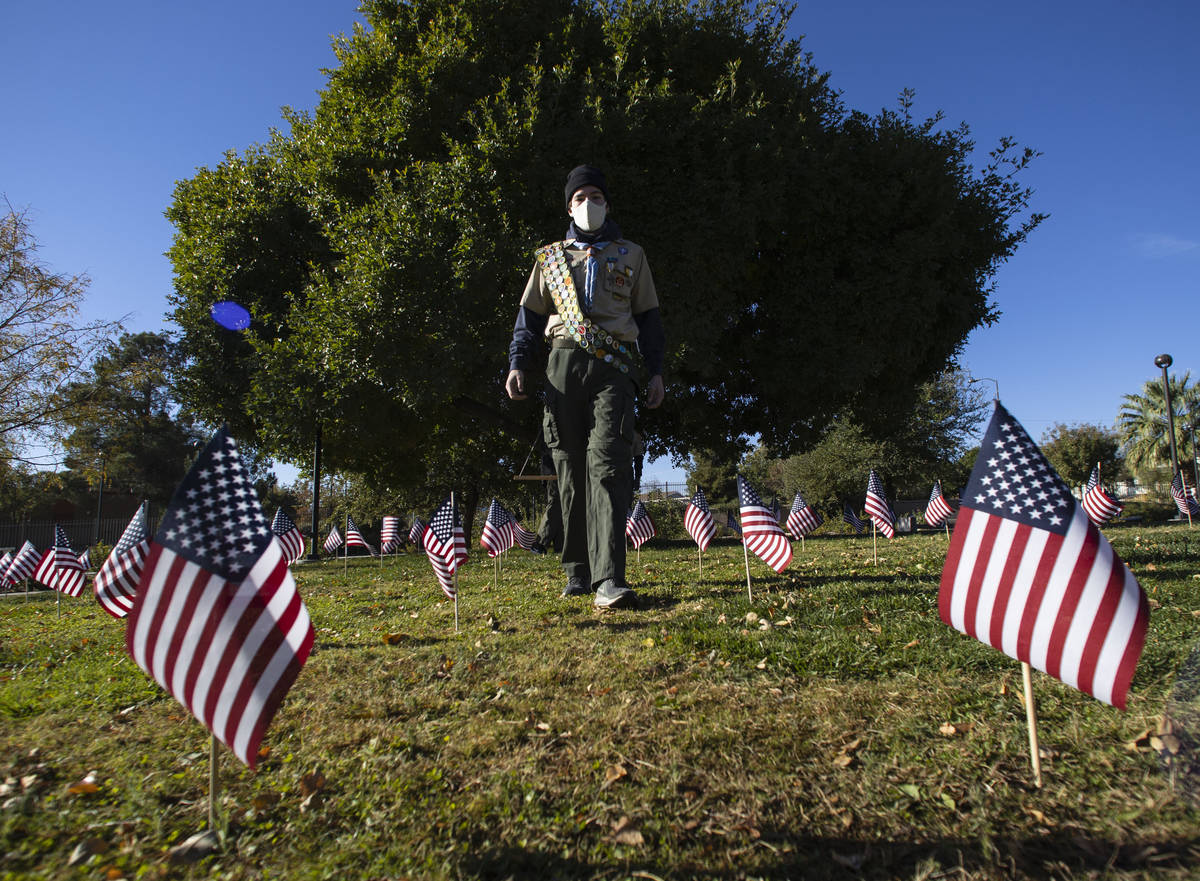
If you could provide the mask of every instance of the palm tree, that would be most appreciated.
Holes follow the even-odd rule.
[[[1145,382],[1142,394],[1125,394],[1118,418],[1118,424],[1125,450],[1126,459],[1131,468],[1144,471],[1170,465],[1170,445],[1166,401],[1161,381],[1153,380]],[[1190,384],[1190,370],[1180,378],[1172,374],[1168,378],[1172,407],[1175,417],[1176,441],[1181,459],[1185,457],[1189,433],[1187,428],[1200,422],[1200,386]]]

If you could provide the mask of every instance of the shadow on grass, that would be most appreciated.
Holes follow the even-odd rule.
[[[733,860],[737,865],[716,867],[698,858],[690,847],[680,853],[680,863],[662,866],[640,861],[634,852],[624,859],[620,877],[686,879],[802,878],[811,881],[826,879],[883,879],[919,877],[1009,877],[1049,881],[1082,873],[1094,878],[1096,872],[1185,870],[1200,858],[1200,838],[1118,841],[1065,831],[1034,838],[986,841],[864,841],[847,838],[798,836],[779,830],[763,830],[754,858],[744,854]],[[555,851],[526,850],[514,846],[478,849],[458,866],[463,877],[486,879],[561,879],[610,877],[616,866],[590,862]],[[713,852],[711,863],[727,863],[733,855],[721,849]]]

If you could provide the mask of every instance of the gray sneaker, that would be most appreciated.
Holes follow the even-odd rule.
[[[563,597],[583,596],[592,592],[590,586],[583,578],[576,576],[570,576],[567,580],[566,584],[562,592]]]
[[[606,579],[598,587],[594,601],[595,608],[604,609],[614,609],[637,608],[639,602],[636,593],[630,588],[611,579]]]

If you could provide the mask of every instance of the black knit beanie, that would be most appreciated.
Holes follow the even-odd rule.
[[[595,186],[602,192],[606,201],[608,201],[608,194],[604,172],[594,166],[586,165],[580,165],[573,169],[568,175],[565,188],[565,200],[569,211],[572,197],[576,191],[585,186]]]

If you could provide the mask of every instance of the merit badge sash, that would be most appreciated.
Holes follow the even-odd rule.
[[[639,387],[645,384],[645,370],[639,355],[630,344],[622,341],[594,325],[582,312],[564,248],[564,242],[559,241],[539,248],[535,254],[556,309],[573,341],[581,348],[603,361],[611,364],[623,373],[629,375]]]

